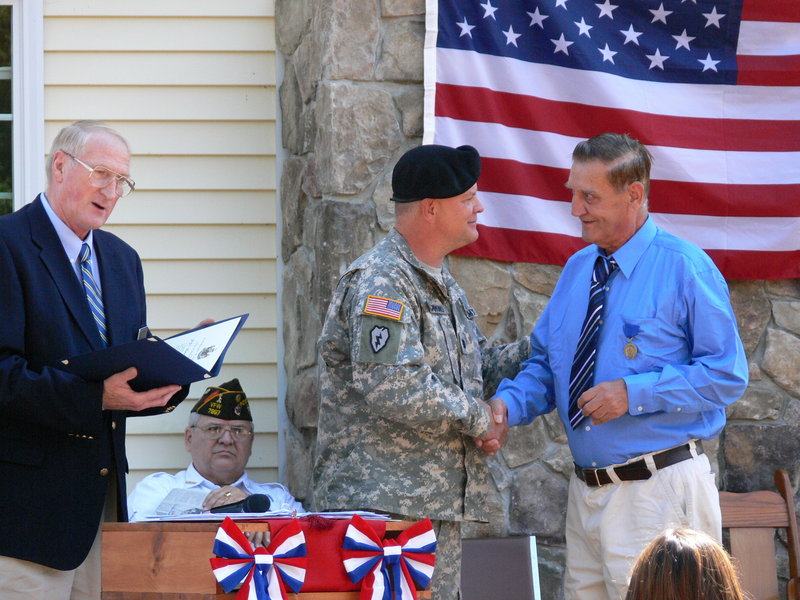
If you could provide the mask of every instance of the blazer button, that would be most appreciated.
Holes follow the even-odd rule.
[[[113,431],[114,430],[116,429],[116,422],[114,421],[113,420],[111,426]]]
[[[107,468],[102,468],[99,473],[100,473],[101,476],[107,476],[109,472],[109,469]]]

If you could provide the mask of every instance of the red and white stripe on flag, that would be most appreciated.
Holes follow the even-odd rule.
[[[578,220],[570,215],[570,195],[565,187],[573,149],[579,141],[607,131],[626,132],[646,144],[654,155],[649,211],[658,226],[705,249],[727,278],[768,279],[800,277],[800,3],[781,0],[664,0],[659,6],[634,0],[452,0],[427,0],[425,143],[470,144],[478,148],[484,164],[478,191],[486,211],[479,216],[480,239],[459,252],[498,260],[561,264],[583,245]]]

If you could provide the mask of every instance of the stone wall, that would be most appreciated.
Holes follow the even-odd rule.
[[[287,155],[281,179],[284,340],[287,383],[286,480],[299,499],[308,495],[317,416],[316,341],[333,288],[346,265],[377,242],[392,227],[389,175],[401,153],[422,142],[422,52],[424,36],[424,0],[276,0],[278,47],[285,61],[285,75],[280,90],[283,142]],[[730,281],[731,294],[750,364],[751,383],[744,398],[729,409],[729,424],[719,442],[710,445],[712,459],[719,464],[720,486],[733,492],[772,487],[772,472],[779,467],[789,468],[796,488],[800,482],[800,298],[800,280],[779,281]],[[561,424],[553,414],[511,431],[508,445],[491,464],[503,501],[490,525],[468,528],[469,535],[537,533],[544,598],[559,598],[564,559],[563,539],[565,500],[571,461]],[[544,307],[560,273],[560,267],[452,257],[451,267],[479,314],[481,330],[496,344],[528,335]]]

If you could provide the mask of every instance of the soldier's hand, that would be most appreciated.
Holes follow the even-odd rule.
[[[628,401],[627,386],[622,378],[603,382],[586,390],[578,400],[578,406],[586,417],[591,419],[592,425],[599,425],[619,417],[628,412]]]
[[[507,407],[502,399],[495,397],[486,406],[490,420],[490,425],[489,430],[483,438],[475,439],[476,445],[484,451],[489,456],[496,454],[506,442],[507,438],[508,424]]]

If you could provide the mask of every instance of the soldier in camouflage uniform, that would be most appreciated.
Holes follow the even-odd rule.
[[[530,350],[527,340],[503,347],[489,348],[474,322],[475,312],[443,262],[447,253],[477,239],[476,216],[483,208],[475,193],[481,160],[475,148],[428,145],[408,151],[395,166],[392,183],[397,225],[385,239],[351,265],[338,284],[321,334],[321,394],[316,460],[313,480],[316,509],[367,509],[386,512],[409,521],[427,517],[433,519],[438,541],[436,567],[431,587],[434,600],[460,598],[460,523],[465,520],[486,521],[485,499],[497,490],[491,482],[484,453],[493,454],[505,439],[505,424],[481,398],[489,397],[504,374],[515,374]]]

